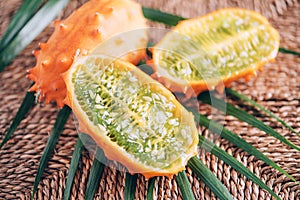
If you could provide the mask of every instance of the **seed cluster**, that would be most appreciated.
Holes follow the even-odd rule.
[[[99,131],[107,131],[107,136],[135,158],[139,162],[153,167],[162,168],[179,159],[190,146],[192,144],[191,131],[189,126],[182,123],[180,116],[175,116],[175,111],[182,108],[176,108],[174,103],[170,99],[157,89],[155,89],[155,83],[145,83],[137,77],[136,73],[120,68],[116,63],[98,58],[90,58],[85,65],[80,66],[77,71],[73,75],[73,80],[76,98],[82,108],[94,124],[99,127]]]
[[[159,56],[159,66],[168,70],[171,75],[178,77],[184,80],[205,80],[225,78],[248,68],[255,68],[258,63],[266,61],[271,54],[274,48],[277,44],[273,42],[274,40],[271,36],[272,28],[257,19],[252,19],[248,13],[239,11],[234,11],[238,13],[221,12],[212,16],[191,23],[185,22],[178,31],[169,33],[168,38],[161,46],[165,48],[157,51]],[[186,42],[181,42],[183,40]]]

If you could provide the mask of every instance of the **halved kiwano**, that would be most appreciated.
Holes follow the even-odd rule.
[[[266,18],[255,12],[242,9],[223,9],[199,18],[181,21],[173,30],[166,34],[163,38],[152,50],[153,56],[152,65],[155,72],[154,76],[161,82],[173,91],[184,92],[187,97],[205,90],[212,89],[222,90],[233,81],[242,78],[249,79],[252,75],[256,75],[256,70],[261,69],[263,64],[274,59],[276,57],[279,46],[279,34],[269,23]],[[188,90],[193,87],[194,91]]]
[[[130,173],[141,173],[147,178],[160,175],[170,175],[175,174],[184,169],[187,162],[191,157],[197,154],[198,134],[192,113],[188,112],[176,99],[174,95],[162,85],[150,77],[133,65],[127,62],[106,57],[89,55],[76,61],[64,76],[68,92],[66,102],[72,109],[79,122],[79,130],[90,135],[103,150],[108,159],[119,161],[126,167]]]

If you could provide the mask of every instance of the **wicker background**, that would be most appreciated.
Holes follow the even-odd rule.
[[[6,145],[0,151],[0,199],[29,199],[39,161],[58,111],[55,105],[36,105],[21,124],[16,132]],[[281,117],[300,132],[300,59],[295,56],[279,53],[276,63],[268,64],[263,72],[259,73],[258,77],[247,83],[240,81],[233,84],[233,88],[249,96]],[[235,0],[218,1],[194,0],[187,1],[181,0],[166,0],[156,1],[138,0],[144,5],[175,13],[187,17],[198,16],[222,7],[243,7],[258,11],[269,18],[274,27],[279,30],[281,37],[281,46],[300,51],[300,1],[294,0],[270,0],[266,1],[254,0],[239,1]],[[38,41],[46,41],[53,29],[52,24],[14,60],[0,75],[0,140],[7,130],[31,82],[25,78],[26,70],[34,66],[35,60],[31,53],[32,49],[38,49]],[[76,140],[77,133],[71,117],[61,136],[53,156],[38,188],[37,199],[61,199],[69,164]],[[262,132],[230,117],[226,117],[225,125],[228,129],[233,130],[268,156],[300,181],[300,154]],[[217,138],[214,142],[238,159],[266,183],[272,189],[284,199],[300,199],[300,186],[292,182],[279,173],[223,139]],[[270,195],[256,185],[249,181],[227,165],[207,152],[201,151],[200,157],[225,185],[236,199],[270,199]],[[124,174],[106,166],[95,199],[121,199],[124,195]],[[85,151],[79,166],[72,191],[72,199],[82,199],[84,194],[88,176],[93,158]],[[176,184],[175,179],[161,177],[156,179],[154,192],[157,199],[181,199],[180,191]],[[9,1],[0,1],[0,35],[2,35],[11,17],[20,4],[21,0],[11,0]],[[300,147],[300,140],[286,129],[282,127],[275,121],[246,106],[240,105],[240,102],[234,102],[257,116]],[[191,183],[196,199],[213,199],[214,195],[210,191],[202,182],[197,179],[191,171],[187,169],[188,177]],[[139,176],[135,199],[145,199],[147,184],[143,177]],[[73,0],[58,18],[63,18],[84,2],[83,0],[75,1]],[[202,134],[213,139],[213,135],[204,129]],[[201,106],[203,112],[207,109]]]

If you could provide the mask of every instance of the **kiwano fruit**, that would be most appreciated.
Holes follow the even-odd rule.
[[[269,23],[266,18],[255,12],[243,9],[233,8],[229,9],[223,9],[213,12],[202,17],[182,21],[169,32],[168,32],[158,44],[152,48],[153,58],[149,63],[153,68],[155,72],[153,77],[157,79],[172,91],[183,92],[188,97],[194,94],[198,95],[201,91],[216,89],[220,92],[233,81],[242,78],[249,80],[252,75],[256,75],[256,70],[261,70],[263,65],[269,61],[273,61],[277,54],[279,46],[279,34]]]
[[[63,101],[66,96],[66,87],[61,74],[67,71],[78,54],[88,54],[103,41],[116,34],[146,27],[146,22],[139,4],[130,0],[91,0],[74,12],[66,19],[62,21],[55,21],[55,31],[46,43],[40,43],[40,50],[34,51],[37,61],[36,66],[28,71],[28,78],[36,82],[29,91],[36,91],[39,101],[45,100],[45,102],[55,101],[60,108],[64,105]],[[123,59],[136,63],[145,55],[145,51],[140,50],[124,56]],[[141,47],[146,47],[147,43],[147,32],[138,36],[133,44],[133,48]]]
[[[158,82],[154,80],[135,66],[128,62],[98,55],[88,55],[77,59],[76,61],[64,75],[64,79],[67,86],[67,92],[66,104],[70,106],[78,120],[79,124],[79,130],[90,135],[103,150],[107,158],[121,163],[127,168],[130,173],[141,173],[147,178],[162,175],[170,176],[184,170],[188,160],[197,154],[198,132],[194,120],[193,114],[189,112],[179,103],[171,92]]]

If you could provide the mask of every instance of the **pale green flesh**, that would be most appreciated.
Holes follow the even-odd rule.
[[[194,81],[198,81],[202,80],[207,81],[213,79],[217,80],[221,78],[226,78],[239,73],[244,70],[254,68],[259,64],[268,61],[270,57],[276,57],[278,42],[274,42],[275,38],[272,38],[270,33],[274,31],[270,26],[261,25],[261,22],[254,20],[250,21],[248,16],[239,11],[232,11],[232,14],[226,16],[222,13],[213,18],[207,17],[205,21],[203,19],[197,23],[184,22],[185,24],[181,25],[180,29],[167,34],[161,43],[156,47],[161,50],[155,50],[158,56],[156,60],[160,67],[164,68],[172,76],[183,80]]]
[[[192,132],[189,126],[181,122],[182,119],[174,116],[174,110],[183,108],[175,108],[173,102],[169,101],[163,94],[156,91],[152,91],[148,84],[144,85],[136,78],[134,73],[116,68],[113,63],[105,64],[100,59],[96,60],[91,58],[87,63],[91,63],[89,66],[85,65],[78,66],[77,70],[72,77],[72,81],[74,85],[76,98],[82,109],[87,114],[89,119],[95,126],[102,125],[107,131],[107,135],[113,143],[114,142],[124,149],[136,159],[143,164],[158,168],[164,168],[171,164],[185,154],[190,147],[192,142]]]

